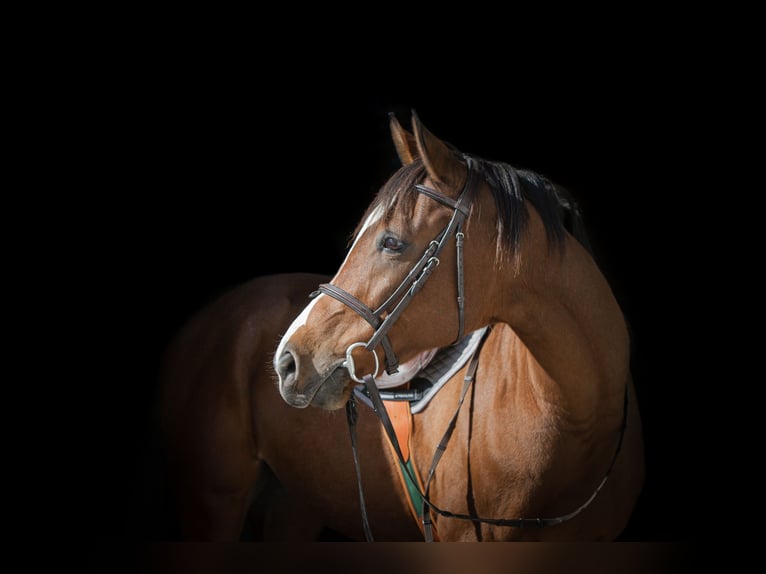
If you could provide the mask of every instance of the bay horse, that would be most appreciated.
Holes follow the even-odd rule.
[[[644,483],[644,456],[640,415],[630,370],[630,340],[626,320],[607,281],[590,252],[577,205],[569,193],[536,173],[466,154],[432,134],[413,111],[411,133],[391,115],[391,135],[402,166],[383,185],[357,226],[346,258],[332,279],[304,273],[262,277],[214,302],[186,327],[169,351],[163,384],[164,434],[185,536],[190,539],[237,540],[249,512],[259,520],[261,539],[316,539],[325,528],[350,539],[391,541],[614,540],[625,528]]]

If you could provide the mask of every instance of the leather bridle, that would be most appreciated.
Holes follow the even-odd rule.
[[[415,186],[417,191],[454,210],[448,225],[432,240],[419,260],[395,290],[375,311],[346,291],[330,283],[321,284],[312,296],[322,293],[331,296],[353,310],[368,322],[374,329],[373,335],[366,343],[360,342],[354,343],[347,348],[345,366],[354,381],[362,383],[362,379],[357,376],[351,351],[358,347],[363,347],[374,355],[376,368],[372,376],[378,376],[379,362],[375,349],[379,344],[383,347],[385,355],[385,370],[389,375],[398,372],[399,363],[388,337],[388,333],[412,299],[423,287],[428,278],[439,264],[439,255],[453,234],[455,238],[457,258],[457,283],[458,333],[455,342],[460,340],[464,333],[463,226],[469,214],[470,207],[476,193],[478,179],[470,157],[465,156],[467,171],[467,175],[464,187],[456,201],[438,191],[419,184]]]

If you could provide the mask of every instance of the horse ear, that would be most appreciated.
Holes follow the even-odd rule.
[[[403,165],[407,165],[411,163],[415,160],[417,152],[417,147],[414,135],[413,135],[403,128],[393,113],[390,113],[390,128],[393,141],[398,155]]]
[[[461,162],[452,147],[432,134],[421,122],[413,109],[412,114],[412,121],[418,152],[424,163],[430,178],[437,184],[441,184],[445,187],[444,192],[457,191],[466,173],[465,167]]]

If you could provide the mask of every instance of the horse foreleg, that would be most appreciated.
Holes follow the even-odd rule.
[[[181,481],[177,488],[176,505],[182,540],[215,542],[259,541],[313,542],[319,540],[324,530],[323,524],[317,515],[287,493],[267,466],[260,462],[250,481],[244,481],[238,487],[232,484],[225,486],[212,480],[203,480],[199,474],[192,474],[187,481]]]
[[[181,538],[187,541],[210,541],[235,542],[240,540],[253,490],[260,472],[260,463],[253,459],[252,453],[235,417],[221,416],[212,421],[200,416],[190,417],[196,425],[184,425],[175,433],[165,433],[169,438],[167,450],[168,455],[169,487],[173,500]]]
[[[269,541],[312,542],[319,540],[323,531],[323,524],[317,515],[294,498],[289,495],[279,482],[269,467],[264,464],[261,469],[257,484],[254,490],[243,537],[247,540]]]
[[[189,485],[189,488],[181,488],[178,493],[177,500],[177,507],[182,539],[190,541],[235,542],[240,540],[247,512],[250,491],[249,487],[229,489],[212,486]]]

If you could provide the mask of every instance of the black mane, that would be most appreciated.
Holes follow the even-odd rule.
[[[491,161],[469,155],[478,174],[488,183],[494,198],[498,215],[496,226],[498,239],[496,250],[498,261],[510,260],[518,250],[522,233],[528,222],[527,201],[538,211],[545,229],[550,249],[564,249],[565,232],[570,232],[590,253],[591,251],[578,206],[568,191],[535,172],[516,168],[506,163]],[[396,209],[401,209],[412,215],[418,195],[415,185],[424,181],[427,173],[421,160],[417,159],[412,163],[402,166],[382,187],[371,204],[354,233],[354,237],[359,233],[361,225],[376,208],[383,206],[386,220],[390,219]]]
[[[518,169],[506,163],[490,161],[472,157],[477,170],[488,183],[494,197],[498,213],[497,231],[499,239],[498,254],[504,256],[509,252],[517,252],[521,234],[527,224],[528,214],[525,203],[530,202],[540,215],[551,248],[563,248],[565,231],[573,235],[588,251],[592,253],[579,208],[569,191],[537,173],[529,170]]]

